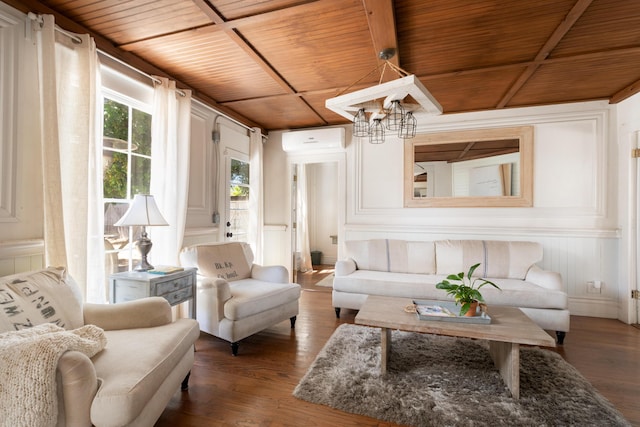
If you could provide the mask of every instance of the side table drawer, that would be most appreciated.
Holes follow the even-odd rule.
[[[175,305],[189,300],[192,298],[192,288],[190,285],[189,287],[177,290],[178,291],[171,292],[160,296],[164,297],[171,305]]]
[[[114,302],[117,303],[130,301],[142,298],[149,296],[149,291],[147,286],[142,286],[139,282],[124,280],[119,280],[115,289]]]
[[[165,295],[182,289],[189,288],[189,292],[191,292],[190,288],[192,287],[193,283],[193,278],[192,274],[187,276],[158,283],[155,284],[155,290],[154,294],[158,296],[165,296]]]

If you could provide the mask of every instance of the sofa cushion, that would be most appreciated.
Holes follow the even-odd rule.
[[[402,297],[424,299],[442,299],[446,297],[446,292],[435,288],[435,284],[445,278],[444,276],[405,273],[385,272],[376,272],[368,270],[357,270],[347,276],[335,276],[333,286],[334,292],[340,292],[384,296]]]
[[[466,273],[471,266],[477,263],[482,264],[474,273],[474,277],[491,277],[508,278],[524,280],[531,266],[542,260],[543,252],[542,247],[539,243],[533,242],[500,241],[466,240],[446,240],[435,242],[436,252],[436,272],[443,275],[454,274],[461,272]]]
[[[444,279],[443,275],[406,274],[386,272],[375,272],[364,270],[358,270],[347,276],[335,276],[333,288],[335,292],[340,292],[382,296],[403,297],[418,299],[452,300],[444,290],[436,289],[435,284]],[[515,279],[488,278],[502,289],[500,291],[488,285],[481,288],[481,292],[488,305],[501,305],[536,308],[566,309],[568,305],[568,299],[566,293],[558,290],[550,290],[526,281]]]
[[[358,269],[363,270],[380,271],[404,273],[431,274],[435,273],[435,248],[433,242],[425,242],[383,239],[371,239],[373,240],[349,241],[345,242],[347,256],[355,261]]]
[[[209,277],[213,277],[222,278],[230,282],[251,277],[251,271],[252,261],[248,261],[245,247],[243,242],[226,242],[219,244],[200,245],[185,249],[188,251],[194,249],[197,253],[197,265],[200,274]]]
[[[76,329],[84,325],[82,310],[82,296],[76,283],[66,272],[65,268],[48,268],[37,271],[17,274],[0,278],[0,332],[23,329],[45,323],[53,323],[68,330]]]
[[[119,426],[128,425],[139,416],[141,412],[176,365],[187,352],[199,335],[198,323],[191,319],[180,319],[170,324],[151,328],[105,331],[107,345],[104,350],[92,358],[101,384],[91,406],[91,418],[94,425],[109,426]]]
[[[291,283],[281,283],[265,282],[253,279],[246,279],[241,281],[230,283],[230,289],[232,297],[224,305],[224,316],[231,320],[238,320],[278,307],[282,306],[289,302],[298,300],[300,296],[300,285]]]
[[[500,291],[488,285],[481,288],[481,292],[485,300],[488,305],[502,305],[520,307],[551,309],[568,309],[568,296],[564,291],[545,288],[530,282],[516,279],[492,278],[487,278],[500,287]]]

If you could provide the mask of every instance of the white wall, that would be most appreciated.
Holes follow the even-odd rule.
[[[308,182],[310,245],[311,250],[322,252],[321,260],[322,264],[334,264],[337,260],[337,244],[333,243],[331,236],[338,236],[338,206],[337,199],[338,191],[337,172],[338,162],[325,162],[308,164],[307,175]]]
[[[545,248],[541,267],[561,272],[570,300],[572,314],[617,318],[628,321],[626,311],[619,308],[620,303],[627,303],[626,295],[631,283],[621,271],[620,263],[627,265],[629,261],[620,261],[622,238],[618,208],[619,161],[618,156],[616,109],[605,102],[586,103],[418,118],[420,133],[526,125],[534,126],[534,200],[531,208],[403,208],[403,142],[389,138],[383,145],[372,145],[351,137],[347,129],[345,200],[345,222],[339,226],[338,258],[345,240],[376,238],[394,238],[410,240],[460,239],[527,240],[541,242]],[[287,178],[281,167],[287,155],[280,150],[280,133],[272,133],[267,148],[270,162],[265,165],[265,180],[281,184],[280,190],[269,188],[271,192],[287,192]],[[266,199],[265,216],[275,223],[287,221],[281,206]],[[587,293],[587,281],[598,280],[603,283],[601,294]]]

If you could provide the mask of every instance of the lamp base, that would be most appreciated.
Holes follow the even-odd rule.
[[[151,249],[152,243],[148,236],[144,227],[143,228],[140,239],[135,243],[138,247],[141,256],[141,260],[139,264],[135,267],[134,271],[144,272],[145,271],[151,270],[155,267],[147,261],[147,256]]]

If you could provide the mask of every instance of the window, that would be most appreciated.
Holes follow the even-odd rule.
[[[249,163],[233,158],[230,159],[229,190],[229,196],[227,234],[228,240],[237,241],[247,241],[247,232],[249,224],[249,202],[250,186]]]
[[[127,227],[116,227],[112,225],[119,220],[128,208],[130,201],[135,194],[150,194],[151,160],[151,115],[144,107],[124,98],[120,99],[116,94],[109,94],[104,98],[103,109],[104,124],[103,131],[103,168],[104,224],[106,267],[107,273],[130,270],[133,262],[140,259],[138,251],[133,249],[133,244],[139,237],[142,227],[133,227],[132,231]]]

